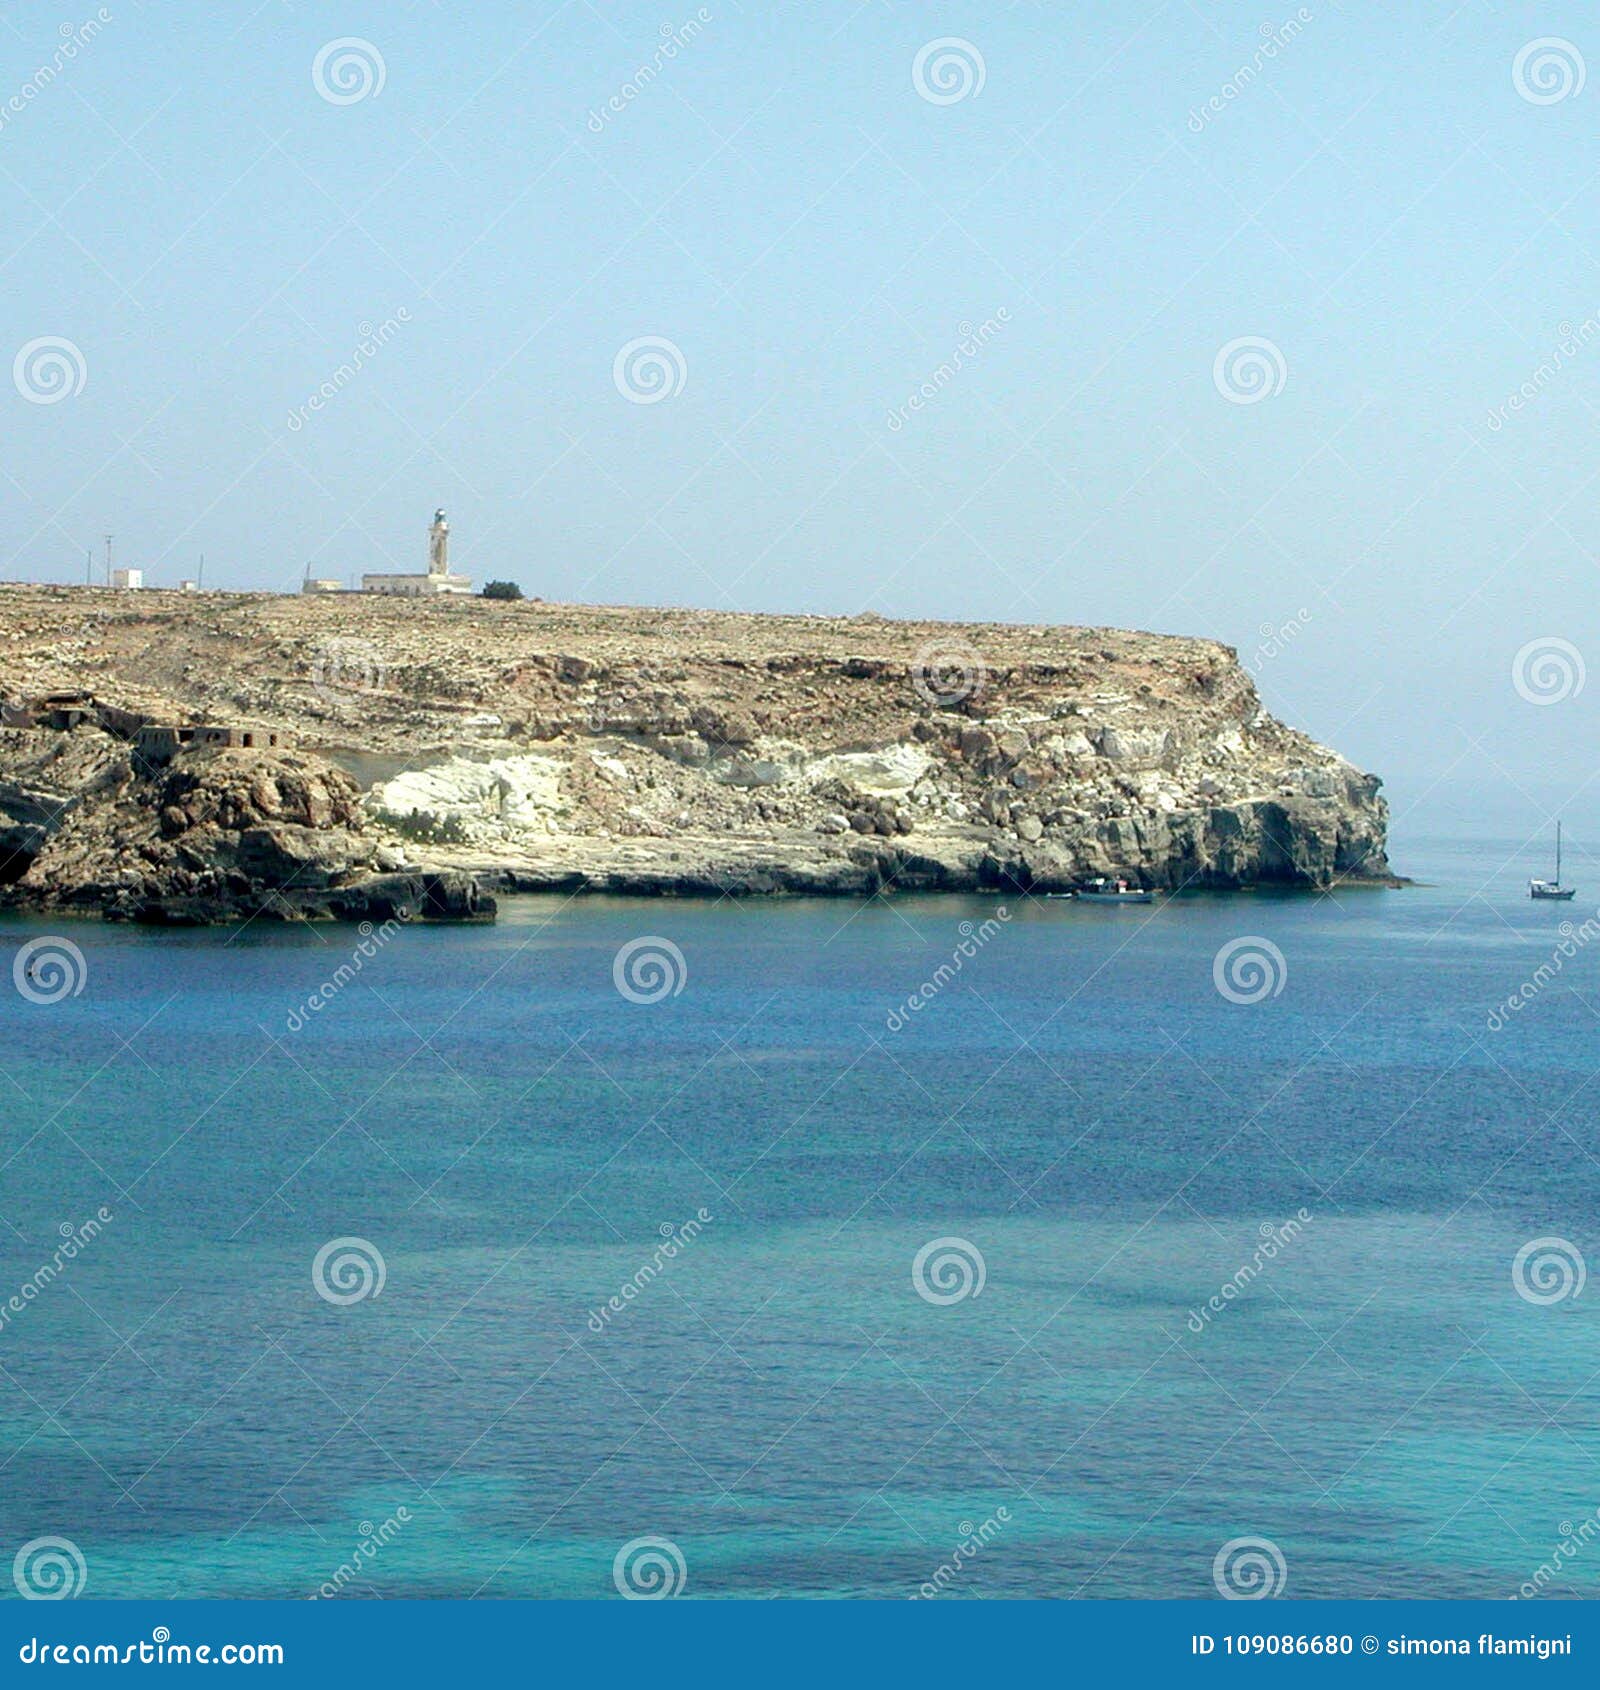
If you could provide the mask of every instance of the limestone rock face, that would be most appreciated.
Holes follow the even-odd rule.
[[[316,757],[282,751],[203,750],[191,752],[166,769],[149,770],[125,748],[101,774],[97,789],[54,820],[14,890],[39,903],[96,906],[109,915],[165,919],[161,906],[176,901],[195,911],[213,909],[220,920],[233,913],[267,913],[280,895],[336,886],[370,858],[358,788],[348,774]]]
[[[1061,888],[1102,873],[1172,890],[1270,884],[1311,887],[1389,878],[1380,781],[1268,714],[1234,652],[1211,641],[1099,629],[933,624],[496,603],[0,587],[0,695],[17,702],[77,689],[117,709],[71,729],[0,725],[0,896],[10,902],[194,915],[229,905],[293,913],[351,913],[373,876],[463,876],[482,888],[848,894],[888,889]],[[114,729],[129,711],[156,722],[249,723],[279,731],[287,749],[183,750],[166,768],[145,768]],[[418,912],[480,918],[455,896],[417,897]]]
[[[338,828],[360,830],[363,822],[359,788],[347,774],[318,758],[287,752],[226,750],[190,754],[169,768],[158,780],[154,800],[164,818],[164,832],[175,820],[177,833],[209,825],[233,834],[291,826],[319,832]]]

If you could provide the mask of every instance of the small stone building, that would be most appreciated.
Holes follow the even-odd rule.
[[[94,695],[86,691],[68,691],[49,694],[36,706],[36,718],[41,725],[60,731],[69,731],[84,723],[97,721]]]
[[[157,764],[169,762],[182,751],[200,748],[278,748],[283,742],[283,736],[277,730],[208,724],[181,725],[148,724],[139,728],[134,737],[135,752],[147,763]]]

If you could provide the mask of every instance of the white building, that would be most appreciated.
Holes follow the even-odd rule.
[[[111,576],[111,587],[120,590],[131,590],[142,589],[143,585],[142,569],[133,568],[119,568],[113,570]]]
[[[449,526],[443,509],[438,509],[430,529],[428,567],[426,574],[363,574],[362,590],[366,592],[405,596],[469,595],[472,589],[470,578],[450,572],[448,559]]]

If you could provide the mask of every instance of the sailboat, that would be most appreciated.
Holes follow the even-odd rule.
[[[1558,820],[1556,835],[1555,879],[1549,881],[1536,878],[1529,880],[1529,894],[1532,899],[1543,900],[1568,901],[1574,897],[1576,888],[1563,887],[1561,883],[1561,825]]]

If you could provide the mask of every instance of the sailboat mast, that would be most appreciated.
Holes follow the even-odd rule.
[[[1556,851],[1556,882],[1559,886],[1561,880],[1561,824],[1558,819],[1557,828]]]

